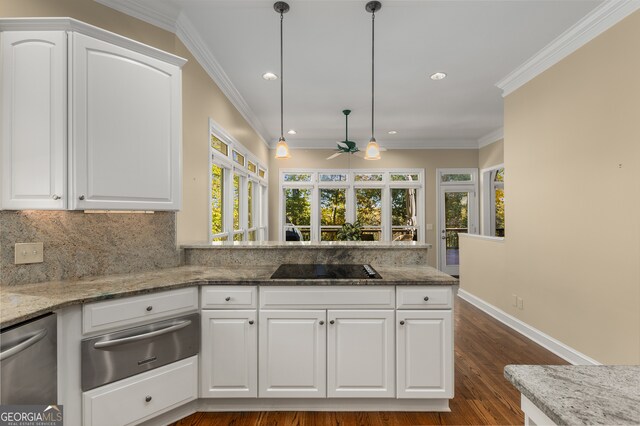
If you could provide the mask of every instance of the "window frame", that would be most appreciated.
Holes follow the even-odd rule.
[[[481,227],[480,231],[481,235],[499,238],[505,238],[503,237],[495,237],[495,191],[496,187],[501,186],[504,190],[504,182],[497,184],[493,181],[494,177],[498,170],[505,168],[503,162],[494,166],[488,167],[480,170],[480,186],[481,190],[480,205],[481,218],[480,223]],[[506,170],[505,172],[505,181],[506,179]],[[506,232],[506,223],[505,225],[505,234]]]
[[[256,241],[265,241],[268,237],[268,223],[263,216],[268,208],[268,167],[260,161],[238,141],[229,134],[218,124],[210,118],[208,135],[209,159],[208,186],[209,202],[207,207],[209,214],[208,239],[210,243],[219,238],[225,238],[229,242],[234,241],[234,236],[241,235],[241,241],[248,241],[249,232],[256,231]],[[224,177],[222,190],[223,196],[223,219],[222,228],[223,232],[214,234],[212,228],[212,170],[213,164],[222,168]],[[238,230],[234,229],[233,212],[233,175],[238,175],[240,179],[240,226]],[[254,206],[253,217],[254,226],[249,230],[248,225],[248,181],[253,182],[253,202]],[[212,135],[227,145],[228,149],[227,155],[211,147],[211,139]],[[234,161],[233,156],[234,151],[243,156],[245,160],[243,166]],[[257,170],[253,173],[248,167],[249,162],[255,164]],[[259,176],[259,170],[264,171],[264,178]],[[261,191],[255,191],[258,186]],[[260,192],[259,199],[255,197]]]
[[[425,224],[426,205],[425,200],[426,183],[425,170],[417,168],[351,169],[282,168],[279,172],[279,204],[278,241],[285,241],[285,210],[284,188],[300,188],[311,189],[311,242],[321,242],[320,207],[320,189],[345,188],[346,192],[345,221],[352,223],[356,220],[356,188],[380,188],[382,192],[381,201],[382,205],[381,218],[381,235],[380,242],[392,243],[393,230],[400,227],[392,226],[391,219],[391,189],[415,188],[416,192],[418,223],[416,227],[417,241],[426,243]],[[284,180],[285,174],[311,174],[311,182],[293,182]],[[418,174],[418,181],[391,181],[391,174]],[[382,174],[382,181],[355,181],[356,174]],[[320,181],[320,174],[346,174],[346,181]]]

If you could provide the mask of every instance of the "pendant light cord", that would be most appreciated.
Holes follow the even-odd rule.
[[[371,138],[374,139],[374,134],[375,100],[375,96],[374,98],[375,90],[375,86],[374,82],[375,74],[375,66],[374,68],[375,63],[374,58],[375,60],[375,48],[374,50],[375,42],[375,10],[372,13],[372,69],[371,76],[372,74],[371,87],[372,98],[371,101],[372,116],[371,127]]]
[[[281,139],[284,139],[283,124],[283,14],[281,11],[280,16],[280,73],[280,78],[281,82],[280,86],[281,108]]]

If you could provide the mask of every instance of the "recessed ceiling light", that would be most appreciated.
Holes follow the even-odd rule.
[[[294,130],[294,129],[290,129],[287,133],[291,135],[294,135],[298,133]]]
[[[442,72],[437,72],[433,74],[429,77],[433,80],[440,80],[444,79],[447,75],[446,73]]]
[[[393,135],[397,134],[398,132],[394,130],[390,131],[389,130],[388,134]]]
[[[263,80],[264,79],[270,81],[278,79],[278,76],[275,74],[271,72],[267,72],[262,75]]]

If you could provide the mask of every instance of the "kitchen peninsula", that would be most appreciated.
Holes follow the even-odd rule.
[[[448,411],[448,400],[453,397],[453,298],[457,280],[426,265],[427,244],[338,243],[264,243],[188,245],[183,247],[184,266],[144,272],[3,287],[0,323],[4,327],[50,312],[57,313],[60,345],[65,356],[59,362],[59,377],[65,377],[59,399],[65,406],[65,418],[98,426],[101,412],[117,412],[116,406],[130,400],[133,405],[119,421],[123,424],[145,420],[159,425],[198,411],[261,410],[341,410]],[[141,370],[139,374],[92,389],[81,388],[81,343],[101,333],[166,321],[199,312],[200,345],[196,355],[154,368]],[[270,278],[279,266],[286,263],[331,265],[348,264],[370,264],[380,278],[314,279]],[[180,369],[180,387],[164,379],[176,374]],[[144,400],[151,396],[156,405]]]

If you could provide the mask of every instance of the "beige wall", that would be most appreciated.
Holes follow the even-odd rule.
[[[255,132],[223,94],[176,36],[171,33],[89,0],[0,0],[0,17],[37,17],[50,16],[71,17],[158,48],[185,58],[189,61],[183,68],[183,202],[182,209],[177,216],[177,236],[179,242],[194,241],[207,241],[209,224],[208,201],[208,118],[211,117],[255,155],[261,162],[267,163],[268,149]]]
[[[483,147],[479,149],[479,159],[478,166],[480,170],[498,165],[504,163],[504,140],[502,139],[497,141]]]
[[[471,263],[463,269],[461,287],[583,353],[603,363],[640,364],[640,221],[640,127],[638,123],[640,92],[640,11],[627,18],[507,97],[505,101],[505,136],[504,159],[508,174],[505,184],[507,237],[504,244],[505,258],[479,265],[472,259],[484,255],[488,244],[463,245],[461,264]],[[490,285],[483,281],[482,268],[499,267],[504,261],[506,268],[505,283]],[[524,310],[512,310],[508,297],[513,292],[524,299]]]
[[[478,149],[455,149],[449,150],[433,149],[411,150],[390,150],[382,153],[382,159],[377,161],[368,161],[353,155],[349,166],[349,156],[343,155],[330,161],[325,159],[336,151],[332,150],[301,149],[293,149],[289,160],[278,160],[270,156],[270,175],[269,216],[270,238],[274,240],[278,238],[279,198],[279,168],[314,168],[341,169],[376,168],[425,168],[426,192],[426,213],[425,224],[433,224],[434,230],[425,232],[427,242],[433,244],[435,248],[429,252],[429,265],[436,266],[436,255],[435,246],[437,242],[436,237],[436,169],[451,167],[477,167],[478,161]]]

